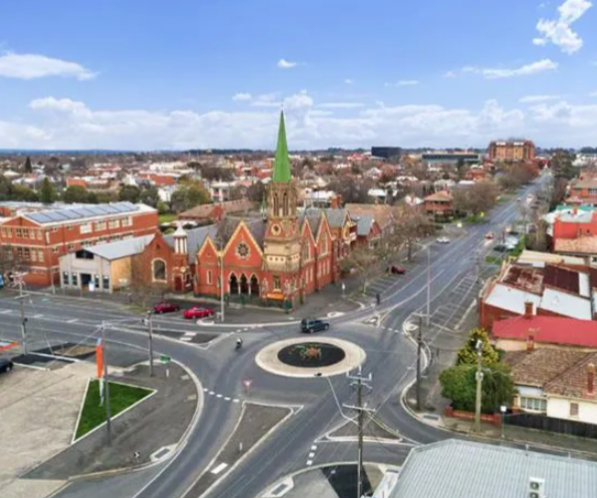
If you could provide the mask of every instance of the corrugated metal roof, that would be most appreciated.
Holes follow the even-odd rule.
[[[146,236],[138,237],[112,242],[100,244],[84,248],[85,250],[102,258],[110,261],[119,259],[141,253],[144,249],[153,239],[155,235],[148,235]]]
[[[484,444],[457,440],[449,440],[413,449],[402,468],[398,482],[389,498],[511,498],[528,496],[530,477],[545,479],[545,495],[550,498],[595,498],[597,488],[597,464],[587,461],[509,448],[502,446]]]
[[[187,247],[189,264],[193,263],[200,247],[208,236],[214,238],[218,230],[217,225],[210,225],[208,226],[200,227],[186,231],[187,239]],[[165,242],[174,249],[174,238],[173,234],[164,236]]]
[[[357,224],[357,236],[366,236],[369,234],[372,224],[374,220],[374,217],[369,215],[364,215],[359,218]]]
[[[524,314],[525,310],[525,302],[532,302],[534,306],[534,311],[538,307],[541,301],[541,296],[515,288],[500,284],[496,284],[485,301],[486,304],[518,314]]]
[[[579,319],[590,320],[592,319],[591,307],[590,300],[551,288],[545,288],[543,294],[543,298],[541,299],[540,308],[549,311],[559,314]]]

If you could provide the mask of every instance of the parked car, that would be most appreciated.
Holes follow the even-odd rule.
[[[387,269],[387,273],[389,273],[397,275],[402,275],[406,273],[406,269],[404,267],[396,265],[390,265]]]
[[[180,310],[180,306],[173,303],[167,302],[163,302],[156,304],[154,307],[154,313],[159,314],[172,312],[176,312]]]
[[[493,240],[494,238],[495,237],[493,232],[488,232],[485,236],[486,239],[489,240]]]
[[[301,322],[301,332],[306,333],[313,333],[318,331],[327,330],[329,329],[329,323],[323,321],[318,319],[303,319]]]
[[[437,240],[438,243],[443,244],[448,244],[450,241],[451,240],[447,237],[439,237]]]
[[[6,373],[10,372],[13,368],[14,367],[13,362],[9,360],[4,358],[0,358],[0,373]]]
[[[192,307],[184,311],[183,315],[185,319],[197,319],[209,317],[214,315],[214,311],[210,308],[196,307]]]

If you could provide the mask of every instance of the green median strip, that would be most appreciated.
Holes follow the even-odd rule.
[[[101,404],[100,393],[100,386],[98,380],[91,380],[89,384],[76,432],[76,439],[78,439],[86,434],[106,421],[106,409],[105,402]],[[110,400],[110,409],[112,418],[124,410],[151,394],[153,390],[117,383],[109,382]]]

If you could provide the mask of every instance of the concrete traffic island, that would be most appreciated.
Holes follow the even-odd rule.
[[[310,341],[304,338],[298,338],[279,341],[271,344],[262,349],[256,356],[255,360],[258,366],[268,372],[280,376],[300,378],[308,378],[313,377],[317,374],[323,376],[330,376],[339,375],[351,371],[364,363],[366,359],[366,352],[356,344],[340,339],[324,337],[317,337],[317,340]]]

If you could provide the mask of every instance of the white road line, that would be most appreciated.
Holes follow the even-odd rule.
[[[202,389],[205,391],[203,392],[207,392],[210,390],[207,388]]]
[[[195,337],[197,333],[195,332],[185,332],[184,335],[186,337]]]
[[[38,319],[43,317],[43,314],[37,314],[35,315],[31,318]]]
[[[232,399],[229,397],[224,397],[224,400],[229,401]]]
[[[237,398],[233,399],[234,404],[235,403],[239,403],[239,399],[235,399]]]
[[[13,311],[9,309],[5,310],[4,310],[0,312],[2,314],[9,314]]]
[[[192,341],[193,337],[184,336],[179,339],[182,341],[183,341],[187,342]]]
[[[311,445],[311,450],[314,451],[318,448],[316,447],[318,446],[314,445],[312,447]]]
[[[220,473],[227,467],[228,467],[228,464],[224,463],[220,463],[219,465],[209,472],[216,475]]]
[[[218,398],[222,398],[222,394],[217,394],[216,398],[217,397]]]
[[[313,462],[312,460],[308,460],[306,463],[307,466],[311,466]]]
[[[215,393],[216,392],[210,391],[209,394],[211,396],[213,396]]]
[[[312,452],[308,454],[308,458],[310,459],[314,458],[315,454],[316,453]]]
[[[73,318],[75,319],[71,319],[66,322],[67,323],[74,323],[80,320],[77,318]]]

